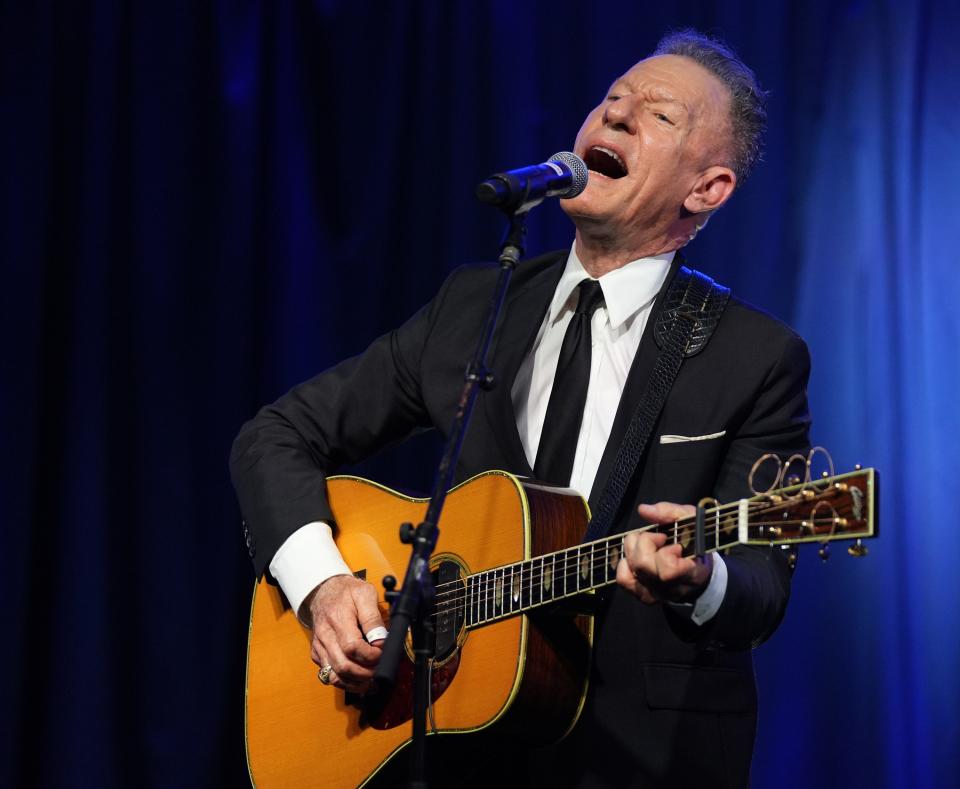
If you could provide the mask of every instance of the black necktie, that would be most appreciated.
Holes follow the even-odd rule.
[[[569,484],[588,390],[591,362],[591,323],[594,312],[605,303],[599,281],[584,279],[579,285],[579,301],[564,336],[534,467],[536,477],[542,480],[563,485]]]

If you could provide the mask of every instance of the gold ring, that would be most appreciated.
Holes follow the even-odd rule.
[[[332,670],[332,666],[329,663],[321,668],[318,672],[318,678],[321,683],[325,685],[330,685],[330,674]]]

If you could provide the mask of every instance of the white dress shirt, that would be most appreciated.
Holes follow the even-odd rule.
[[[593,315],[590,377],[585,407],[569,487],[589,498],[600,461],[609,438],[621,396],[653,304],[667,276],[675,252],[636,260],[599,278],[605,302]],[[521,365],[511,391],[521,441],[530,467],[534,466],[563,338],[577,304],[577,285],[588,276],[573,247],[534,344]],[[333,575],[350,573],[333,541],[329,525],[316,521],[297,530],[280,547],[270,564],[270,572],[276,579],[296,612],[312,589]],[[711,580],[695,604],[682,607],[698,625],[709,620],[717,611],[725,594],[727,575],[723,560],[715,553]]]

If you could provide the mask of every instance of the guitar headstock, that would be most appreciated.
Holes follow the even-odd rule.
[[[812,543],[825,544],[821,554],[824,558],[826,543],[836,540],[857,540],[848,550],[853,555],[864,555],[867,551],[860,543],[861,539],[875,537],[878,533],[877,509],[879,476],[876,469],[856,469],[850,473],[810,480],[741,500],[738,521],[739,543],[767,546]]]

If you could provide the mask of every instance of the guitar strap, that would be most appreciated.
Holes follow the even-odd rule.
[[[653,429],[684,359],[700,352],[707,344],[729,300],[730,290],[700,272],[681,266],[670,285],[654,329],[654,337],[660,350],[657,360],[620,446],[612,468],[582,542],[594,541],[607,535],[621,507],[624,494],[636,470]]]

